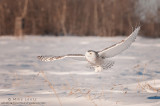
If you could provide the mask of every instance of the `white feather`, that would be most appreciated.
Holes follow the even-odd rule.
[[[49,61],[53,61],[62,59],[67,58],[75,59],[76,60],[85,60],[85,56],[81,54],[67,54],[69,55],[61,56],[38,56],[37,58],[42,61],[47,61],[45,62]]]
[[[97,53],[100,54],[98,55],[105,57],[105,58],[109,58],[114,56],[120,53],[128,48],[132,43],[133,42],[134,42],[138,33],[140,29],[140,27],[136,28],[125,40],[123,40],[120,42],[105,49]]]

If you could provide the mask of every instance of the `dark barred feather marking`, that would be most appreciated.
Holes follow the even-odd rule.
[[[73,58],[78,57],[84,57],[84,55],[80,54],[69,54],[65,56],[37,56],[37,57],[39,60],[47,62],[48,61],[53,61],[61,59],[68,57],[75,57]]]
[[[114,65],[114,61],[109,60],[102,65],[103,69],[107,69],[106,70],[110,68]]]
[[[63,58],[65,56],[56,56],[52,57],[46,56],[38,56],[37,58],[42,61],[52,61]]]

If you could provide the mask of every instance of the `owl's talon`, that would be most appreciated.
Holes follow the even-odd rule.
[[[95,72],[100,72],[104,69],[100,66],[96,66],[95,68],[94,66]]]

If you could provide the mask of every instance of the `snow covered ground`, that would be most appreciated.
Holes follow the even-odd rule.
[[[40,55],[62,55],[72,53],[83,53],[90,49],[96,50],[100,50],[111,45],[120,41],[126,37],[75,37],[71,36],[61,37],[47,37],[27,36],[21,39],[16,38],[7,36],[9,37],[0,37],[0,96],[0,102],[2,106],[7,106],[4,102],[13,103],[20,103],[16,106],[23,106],[28,104],[23,104],[20,102],[29,103],[33,102],[38,104],[29,104],[35,106],[80,106],[92,106],[96,105],[101,106],[110,106],[114,105],[119,106],[123,105],[132,106],[160,106],[160,95],[155,92],[160,89],[160,39],[153,39],[138,37],[129,49],[117,56],[111,59],[115,61],[115,65],[111,69],[105,70],[100,73],[96,73],[92,70],[87,67],[87,62],[68,59],[63,61],[49,62],[43,62],[39,61],[36,57]],[[147,84],[153,88],[146,87]]]

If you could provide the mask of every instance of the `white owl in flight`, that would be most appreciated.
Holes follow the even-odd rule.
[[[128,48],[132,43],[133,42],[135,41],[136,37],[137,36],[140,29],[140,27],[139,27],[137,28],[124,40],[123,40],[120,42],[104,49],[101,51],[88,50],[85,54],[86,55],[80,54],[70,54],[62,56],[38,56],[37,58],[42,61],[53,61],[62,59],[67,58],[74,58],[72,59],[80,58],[85,60],[88,61],[88,62],[91,66],[92,67],[94,68],[95,72],[99,72],[103,70],[103,69],[107,69],[111,67],[112,65],[113,67],[114,62],[112,61],[110,61],[107,59],[113,57],[117,55]]]

